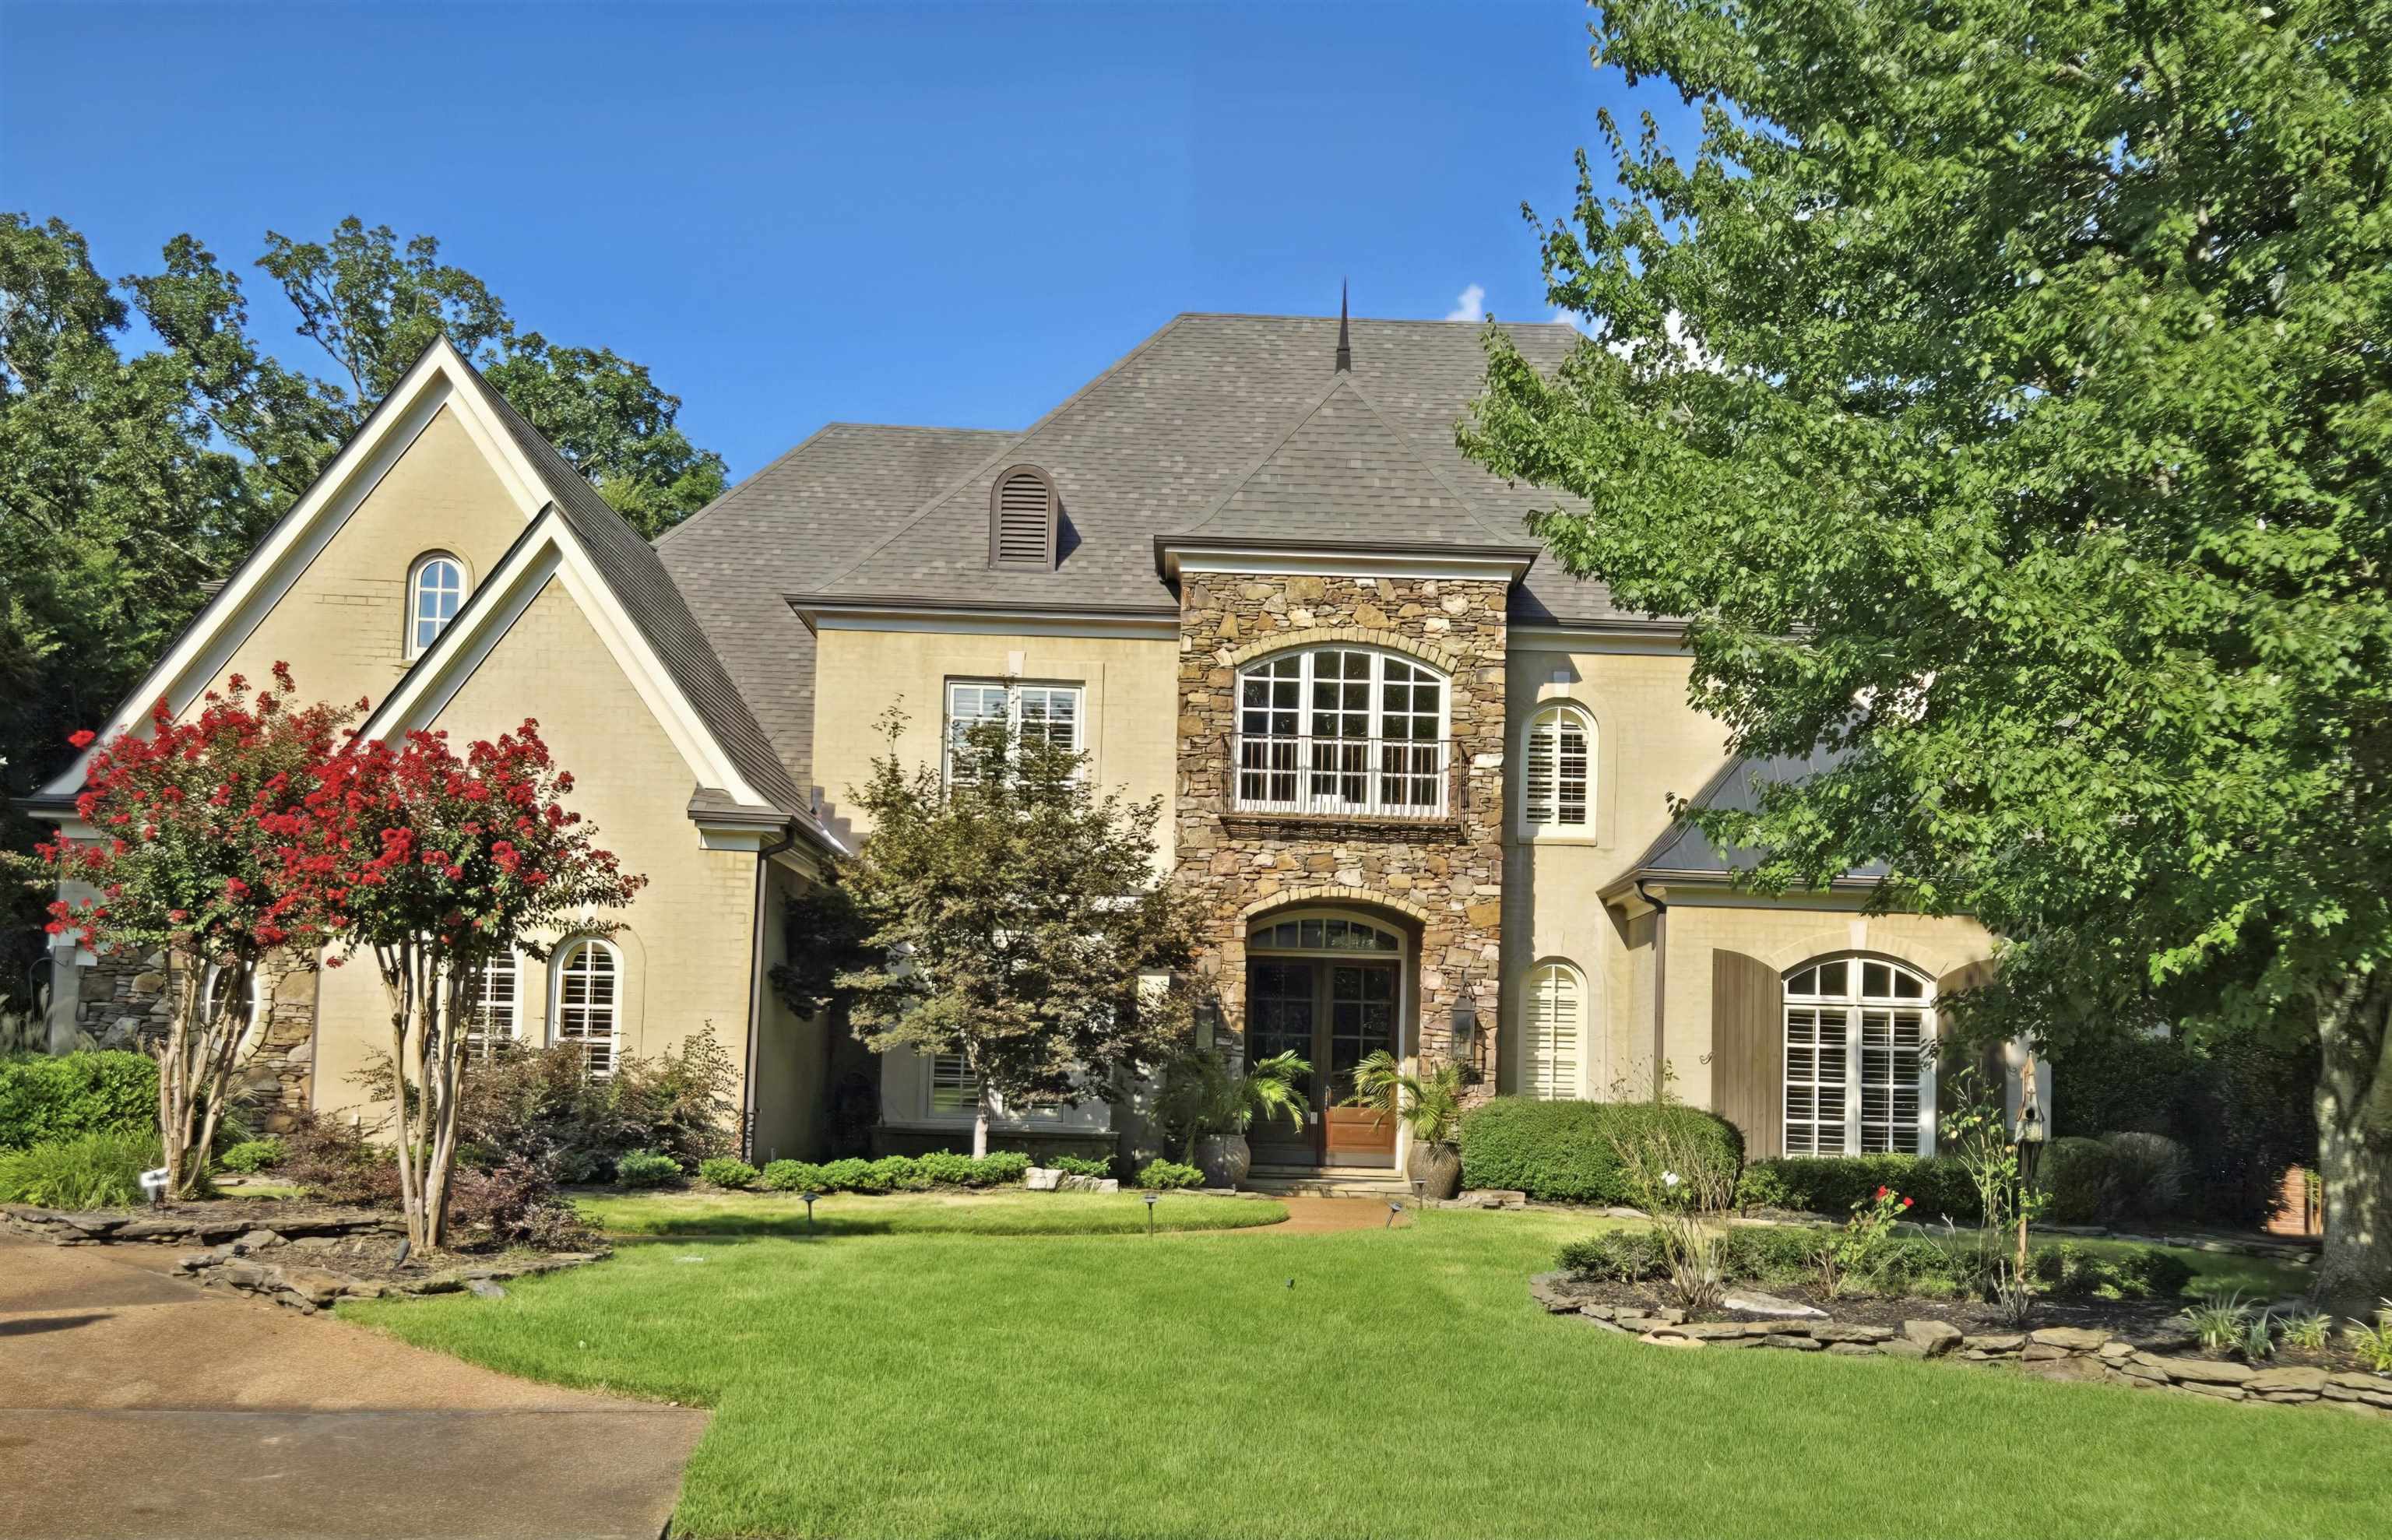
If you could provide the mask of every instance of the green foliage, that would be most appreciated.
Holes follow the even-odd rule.
[[[2346,1327],[2345,1337],[2352,1351],[2360,1355],[2372,1370],[2379,1374],[2392,1373],[2392,1300],[2386,1300],[2371,1324],[2351,1320]]]
[[[2283,1337],[2286,1345],[2312,1352],[2321,1351],[2327,1348],[2332,1334],[2333,1317],[2321,1313],[2301,1313],[2289,1315],[2284,1323]]]
[[[616,1185],[632,1188],[651,1187],[680,1180],[683,1169],[672,1157],[659,1152],[642,1149],[626,1152],[615,1161],[614,1179]]]
[[[1045,1163],[1048,1168],[1059,1171],[1065,1175],[1100,1180],[1112,1176],[1112,1163],[1110,1158],[1060,1155],[1050,1158]]]
[[[121,1128],[105,1132],[88,1132],[0,1154],[0,1202],[18,1202],[68,1210],[124,1207],[145,1201],[138,1181],[141,1171],[156,1167],[162,1158],[156,1132]]]
[[[2209,4],[1724,6],[1707,0],[1601,4],[1592,57],[1706,104],[1698,148],[1602,126],[1618,195],[1583,169],[1576,207],[1541,232],[1548,300],[1603,329],[1555,371],[1533,369],[1501,329],[1488,327],[1488,386],[1461,437],[1489,471],[1548,489],[1531,529],[1628,612],[1690,617],[1691,699],[1762,763],[1757,801],[1693,814],[1715,846],[1757,850],[1756,886],[1800,891],[1882,861],[1889,901],[1930,914],[1970,913],[2007,941],[1974,1031],[2040,1033],[2054,1053],[2162,1017],[2202,1035],[2231,1021],[2321,1044],[2319,1116],[2331,1205],[2321,1284],[2346,1300],[2392,1270],[2392,1142],[2382,1138],[2392,965],[2392,785],[2377,744],[2392,705],[2392,443],[2382,405],[2392,390],[2392,226],[2381,216],[2392,83],[2379,0]]]
[[[760,1174],[757,1168],[743,1160],[728,1157],[720,1157],[700,1160],[698,1167],[700,1179],[710,1184],[724,1189],[738,1190],[754,1186]]]
[[[2104,1211],[2106,1220],[2134,1220],[2157,1218],[2183,1212],[2189,1167],[2189,1155],[2181,1145],[2162,1134],[2136,1132],[2104,1134],[2102,1141],[2110,1152],[2110,1184]]]
[[[218,1158],[218,1164],[225,1170],[244,1174],[252,1174],[273,1168],[284,1158],[285,1148],[280,1138],[269,1138],[241,1141],[228,1147]]]
[[[295,1125],[281,1135],[285,1153],[277,1173],[312,1196],[329,1202],[396,1208],[399,1201],[399,1180],[393,1150],[370,1141],[362,1129],[332,1118],[308,1113],[300,1116]]]
[[[1460,1122],[1464,1186],[1518,1189],[1535,1199],[1629,1205],[1632,1201],[1614,1141],[1633,1140],[1661,1131],[1675,1131],[1695,1142],[1707,1163],[1734,1176],[1741,1165],[1742,1137],[1731,1124],[1710,1113],[1678,1106],[1497,1097],[1465,1113]]]
[[[870,1161],[852,1158],[821,1164],[786,1159],[771,1161],[760,1173],[761,1185],[773,1191],[794,1192],[880,1194],[926,1191],[935,1187],[988,1188],[1020,1184],[1030,1166],[1030,1157],[1018,1152],[994,1152],[980,1158],[943,1150],[916,1157],[891,1156]]]
[[[2062,1299],[2171,1300],[2179,1297],[2196,1275],[2190,1265],[2171,1252],[2150,1247],[2091,1249],[2068,1241],[2034,1251],[2031,1271],[2038,1290]]]
[[[2080,1225],[2100,1223],[2109,1204],[2113,1177],[2113,1156],[2109,1147],[2096,1139],[2065,1137],[2048,1141],[2036,1179],[2050,1197],[2048,1216],[2052,1223]]]
[[[1165,1062],[1152,1105],[1154,1119],[1181,1148],[1184,1163],[1194,1163],[1199,1139],[1244,1133],[1256,1122],[1281,1117],[1300,1131],[1309,1107],[1307,1088],[1312,1067],[1292,1050],[1258,1060],[1239,1073],[1217,1050],[1190,1047]]]
[[[1377,1050],[1363,1058],[1354,1070],[1354,1089],[1347,1105],[1372,1107],[1377,1114],[1377,1125],[1401,1121],[1415,1140],[1450,1145],[1459,1138],[1463,1086],[1463,1071],[1460,1064],[1448,1060],[1417,1076],[1404,1072],[1398,1060],[1387,1050]]]
[[[1629,1284],[1662,1276],[1667,1265],[1666,1252],[1658,1236],[1649,1228],[1603,1230],[1592,1236],[1565,1243],[1557,1258],[1560,1268],[1592,1278]]]
[[[1176,1190],[1201,1187],[1203,1182],[1202,1171],[1191,1165],[1159,1158],[1148,1162],[1138,1172],[1136,1185],[1146,1190]]]
[[[86,1133],[155,1127],[158,1115],[156,1062],[145,1054],[111,1051],[0,1059],[0,1151],[56,1142]]]
[[[895,751],[904,716],[893,707],[881,723],[890,744],[851,798],[871,831],[856,858],[839,863],[838,886],[861,915],[863,963],[835,979],[859,1037],[878,1053],[898,1048],[962,1057],[986,1095],[1018,1110],[1068,1103],[1160,1066],[1190,1040],[1190,1000],[1184,988],[1147,992],[1141,976],[1183,968],[1193,954],[1197,897],[1181,884],[1153,883],[1124,895],[1126,874],[1151,872],[1158,857],[1162,797],[1132,803],[1117,792],[1098,792],[1079,756],[1037,737],[1016,737],[1000,722],[975,729],[956,753],[970,772],[948,786],[937,758],[910,767]]]
[[[622,1055],[610,1077],[592,1078],[577,1045],[506,1048],[488,1063],[474,1066],[462,1078],[459,1122],[462,1160],[491,1170],[512,1159],[526,1159],[563,1184],[592,1181],[631,1150],[665,1153],[685,1170],[733,1153],[737,1068],[708,1027],[660,1055]],[[387,1099],[387,1068],[359,1078],[368,1093]]]
[[[1880,1185],[1916,1199],[1911,1217],[1922,1222],[1948,1217],[1958,1223],[1976,1223],[1981,1201],[1964,1167],[1949,1159],[1892,1155],[1844,1157],[1789,1157],[1759,1158],[1745,1166],[1737,1193],[1737,1205],[1833,1214],[1869,1199]]]
[[[2251,1307],[2242,1300],[2239,1292],[2205,1298],[2185,1313],[2202,1348],[2216,1352],[2230,1351],[2240,1344],[2251,1318]]]

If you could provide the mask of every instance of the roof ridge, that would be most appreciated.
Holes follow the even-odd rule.
[[[893,527],[887,536],[822,581],[819,591],[827,591],[887,549],[982,473],[999,464],[1012,452],[1076,404],[1105,385],[1179,325],[1184,317],[1175,316],[1126,354],[1001,446],[995,453],[973,464],[968,471],[948,483]]]
[[[1389,421],[1369,394],[1349,379],[1350,387],[1374,420],[1396,438],[1410,458],[1457,500],[1466,515],[1491,537],[1500,541],[1512,538],[1488,522],[1479,510],[1476,502],[1447,477],[1432,459],[1422,453],[1410,435]]]
[[[728,486],[713,499],[684,520],[662,532],[651,544],[660,550],[664,542],[720,508],[743,488],[795,458],[839,424],[834,421],[826,421],[796,444],[747,477]]]
[[[1459,321],[1435,317],[1372,317],[1357,315],[1349,318],[1355,324],[1436,327],[1481,327],[1491,324],[1506,328],[1527,327],[1577,330],[1570,323],[1556,320],[1541,321],[1506,321],[1490,316],[1476,321]],[[1218,311],[1182,311],[1174,319],[1224,319],[1335,321],[1335,316],[1295,313]]]
[[[1191,536],[1224,512],[1229,501],[1269,464],[1293,439],[1318,416],[1342,386],[1352,389],[1350,374],[1343,370],[1334,371],[1322,390],[1298,413],[1287,431],[1277,438],[1216,498],[1193,523],[1170,533],[1181,537]]]

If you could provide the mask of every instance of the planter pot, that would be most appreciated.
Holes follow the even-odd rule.
[[[1421,1184],[1421,1195],[1427,1201],[1442,1201],[1452,1197],[1461,1190],[1462,1162],[1458,1149],[1450,1145],[1416,1141],[1410,1145],[1407,1164],[1407,1175],[1414,1182]]]
[[[1200,1138],[1197,1146],[1197,1162],[1203,1173],[1209,1187],[1235,1187],[1243,1182],[1252,1165],[1251,1147],[1245,1136],[1241,1133]]]

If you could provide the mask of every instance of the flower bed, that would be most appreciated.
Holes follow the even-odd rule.
[[[2047,1378],[2106,1383],[2245,1403],[2330,1404],[2371,1416],[2392,1417],[2392,1376],[2367,1371],[2336,1351],[2280,1350],[2281,1361],[2260,1366],[2203,1352],[2182,1315],[2152,1302],[2099,1301],[2074,1305],[2039,1303],[2025,1322],[2011,1325],[1989,1306],[1897,1300],[1840,1300],[1824,1312],[1819,1301],[1730,1290],[1728,1307],[1696,1320],[1639,1287],[1557,1270],[1531,1278],[1529,1295],[1548,1312],[1666,1348],[1762,1348],[1853,1356],[1893,1356],[2005,1366]]]

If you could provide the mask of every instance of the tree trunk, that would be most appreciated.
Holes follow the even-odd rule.
[[[2325,1235],[2317,1288],[2320,1308],[2339,1316],[2366,1322],[2392,1292],[2392,1032],[2387,1032],[2387,1016],[2392,1016],[2392,984],[2377,975],[2355,977],[2328,997],[2319,1012],[2322,1066],[2315,1100],[2319,1137],[2319,1168],[2325,1209]]]
[[[984,1081],[976,1092],[975,1116],[971,1154],[975,1159],[985,1157],[988,1153],[991,1120],[991,1098]]]

